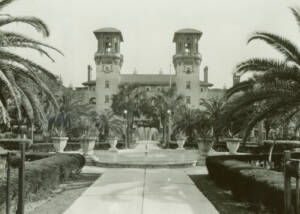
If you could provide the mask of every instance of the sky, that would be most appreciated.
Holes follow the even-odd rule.
[[[203,79],[203,66],[209,66],[209,81],[219,88],[232,86],[232,73],[238,63],[252,57],[280,58],[281,56],[274,50],[261,41],[255,41],[247,45],[247,40],[255,31],[264,31],[279,34],[295,42],[300,48],[300,29],[288,7],[300,7],[296,0],[84,0],[17,0],[6,8],[0,12],[16,16],[35,16],[40,18],[49,26],[51,34],[49,38],[43,38],[30,27],[19,24],[12,24],[5,29],[23,33],[34,38],[56,47],[63,52],[64,56],[49,51],[55,59],[54,64],[45,57],[27,50],[16,50],[16,52],[27,58],[31,59],[47,68],[52,72],[62,77],[65,85],[81,86],[81,83],[87,80],[87,64],[92,65],[93,69],[92,77],[95,78],[95,67],[94,56],[97,46],[97,40],[93,34],[94,30],[104,27],[115,27],[122,31],[124,41],[121,46],[121,51],[124,56],[124,61],[121,73],[132,73],[136,69],[138,73],[144,74],[149,73],[159,73],[159,69],[166,73],[170,73],[169,69],[175,50],[175,45],[172,41],[174,32],[182,28],[194,28],[204,32],[199,42],[199,51],[202,56],[200,79]],[[170,72],[174,73],[173,66]]]

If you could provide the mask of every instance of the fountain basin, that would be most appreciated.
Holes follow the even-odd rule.
[[[104,150],[95,150],[94,154],[96,158],[92,161],[88,161],[87,164],[88,165],[111,168],[178,168],[191,167],[205,164],[205,157],[200,154],[198,150],[187,150],[181,151],[170,149],[162,149],[143,151],[142,152],[136,149],[128,149],[126,150],[119,150],[119,153],[112,153],[108,151]]]

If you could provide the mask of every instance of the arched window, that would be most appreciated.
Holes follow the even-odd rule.
[[[190,42],[188,42],[184,44],[184,49],[185,53],[189,54],[190,52],[191,54],[191,48],[192,46]]]
[[[105,46],[105,51],[106,53],[110,53],[112,50],[112,44],[109,37],[106,37]]]

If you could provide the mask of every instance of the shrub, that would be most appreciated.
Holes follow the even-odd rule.
[[[41,199],[42,197],[46,197],[48,193],[66,179],[73,173],[77,172],[84,166],[85,162],[84,157],[78,154],[58,154],[46,158],[30,162],[26,162],[25,167],[25,201],[33,201]],[[13,170],[11,177],[11,190],[10,195],[11,201],[12,211],[15,212],[17,199],[18,185],[17,171]],[[3,178],[0,182],[0,213],[4,212],[5,207],[6,189],[6,182]]]
[[[241,159],[248,160],[255,159],[253,155],[247,157],[247,155],[238,157],[233,155],[228,157],[224,156],[215,156],[207,157],[206,163],[210,177],[218,184],[232,191],[233,196],[238,199],[247,200],[251,202],[263,204],[279,214],[283,213],[284,205],[284,178],[282,172],[273,171],[256,166],[253,166],[241,160]],[[257,158],[262,160],[266,155],[256,155]],[[280,154],[276,156],[279,158]],[[299,154],[295,155],[299,157]]]

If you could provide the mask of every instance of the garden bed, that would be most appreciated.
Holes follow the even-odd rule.
[[[283,201],[284,184],[284,180],[282,172],[275,171],[266,169],[258,166],[254,166],[248,163],[248,161],[260,160],[264,160],[267,155],[230,155],[228,156],[215,156],[207,157],[206,164],[210,177],[218,184],[222,186],[223,188],[231,190],[234,197],[239,200],[246,200],[253,203],[262,204],[274,212],[279,214],[283,213],[284,205]],[[282,160],[282,155],[276,154],[273,158],[278,161]],[[292,155],[295,157],[299,157],[299,153]]]
[[[84,165],[85,161],[84,157],[78,154],[58,154],[49,157],[30,162],[26,162],[25,167],[25,201],[33,201],[40,200],[42,195],[44,196],[74,173],[78,172]],[[11,190],[10,194],[11,202],[11,213],[15,213],[16,207],[18,187],[18,174],[16,170],[12,170],[11,177]],[[0,180],[0,213],[3,213],[5,208],[6,191],[6,177],[2,177]]]

